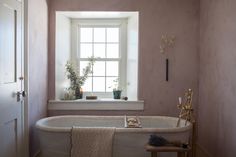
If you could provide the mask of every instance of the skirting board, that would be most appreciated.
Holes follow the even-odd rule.
[[[40,157],[40,150],[39,150],[32,156],[35,157]]]
[[[209,154],[203,147],[198,144],[196,144],[196,157],[211,157],[213,156]]]

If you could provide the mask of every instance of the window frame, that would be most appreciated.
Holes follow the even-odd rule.
[[[118,27],[120,28],[119,35],[119,58],[107,58],[99,58],[95,60],[100,61],[119,61],[119,70],[118,74],[119,80],[119,85],[124,88],[122,90],[123,95],[126,95],[126,90],[127,82],[126,84],[127,60],[127,18],[115,18],[111,19],[72,19],[71,24],[71,44],[72,48],[71,53],[71,58],[72,60],[75,64],[78,69],[80,69],[80,65],[79,62],[82,61],[86,61],[88,60],[84,58],[80,58],[80,33],[79,29],[82,27],[93,27],[91,28],[98,27],[106,28],[111,27]],[[112,98],[112,91],[110,92],[84,92],[84,96],[94,94],[92,95],[96,95],[101,98]]]

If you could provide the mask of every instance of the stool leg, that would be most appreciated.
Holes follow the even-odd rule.
[[[151,157],[157,157],[157,152],[151,152]]]

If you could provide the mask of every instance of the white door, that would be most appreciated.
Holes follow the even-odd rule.
[[[21,76],[23,76],[23,65],[22,61],[23,57],[23,43],[22,36],[23,32],[22,11],[23,4],[22,4],[21,0],[0,0],[0,157],[22,157],[23,139],[23,105],[22,98],[23,82]]]

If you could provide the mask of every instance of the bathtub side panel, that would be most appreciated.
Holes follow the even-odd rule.
[[[144,145],[148,142],[148,140],[151,133],[115,133],[113,144],[113,157],[149,157],[150,153],[145,151]],[[47,132],[48,131],[38,131],[39,136],[40,140],[41,152],[41,157],[70,157],[71,143],[71,134],[69,133]],[[155,134],[163,137],[170,141],[177,141],[188,142],[189,132],[181,132],[179,133],[167,133],[163,134],[159,133],[153,133]],[[160,157],[175,157],[176,153],[162,153],[164,154],[160,154]]]
[[[70,157],[71,142],[70,139],[70,133],[51,132],[50,132],[38,130],[38,134],[40,141],[41,157]]]

